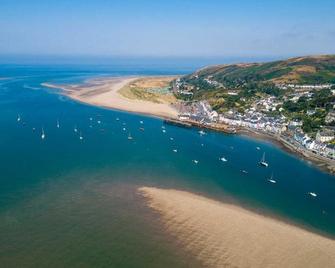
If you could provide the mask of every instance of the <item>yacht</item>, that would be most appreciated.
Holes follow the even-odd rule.
[[[170,140],[173,141],[175,139],[172,137],[170,137]]]
[[[197,160],[193,160],[194,163],[197,164],[200,162]]]
[[[259,150],[260,150],[260,147],[257,146],[256,149]]]
[[[314,197],[317,197],[317,194],[313,192],[309,192],[308,194]]]
[[[58,119],[57,121],[57,126],[56,124],[57,128],[60,128],[60,124]]]
[[[268,181],[275,184],[276,182],[277,181],[273,179],[273,173],[270,178],[269,180],[268,178]]]
[[[141,124],[145,123],[141,120],[140,123]]]
[[[79,139],[82,140],[83,140],[83,137],[80,131]]]
[[[166,133],[166,130],[164,129],[161,130],[163,131],[161,132]]]
[[[101,124],[101,121],[99,120],[96,122],[99,124]]]
[[[262,157],[259,163],[261,166],[268,167],[268,164],[265,159],[265,152],[264,152]]]
[[[46,138],[45,137],[44,129],[42,127],[42,131],[41,138],[42,140]]]
[[[178,152],[177,149],[173,149],[173,152],[177,153]]]
[[[132,140],[133,138],[129,132],[128,139],[128,140]]]
[[[78,130],[76,126],[74,128],[74,132],[76,132],[77,134]]]
[[[223,162],[227,162],[227,159],[225,157],[222,157],[218,159]]]
[[[20,122],[21,120],[21,118],[19,114],[17,117],[17,122]]]

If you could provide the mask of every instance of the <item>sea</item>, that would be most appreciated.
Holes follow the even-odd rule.
[[[162,119],[92,106],[74,101],[61,94],[58,90],[44,87],[41,83],[68,84],[77,84],[94,77],[115,77],[133,75],[158,75],[189,74],[199,67],[201,63],[146,61],[119,61],[101,64],[61,62],[18,62],[0,63],[0,267],[201,267],[194,257],[184,250],[166,230],[157,213],[151,210],[136,189],[144,186],[183,190],[202,195],[219,201],[231,203],[331,238],[335,238],[335,177],[320,170],[304,160],[281,149],[269,141],[205,130],[205,135],[200,135],[198,128],[185,128],[164,123]],[[269,165],[266,169],[258,164],[264,152]],[[42,130],[46,136],[42,140]],[[276,183],[268,182],[272,178]]]

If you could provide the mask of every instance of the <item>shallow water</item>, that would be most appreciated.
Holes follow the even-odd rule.
[[[0,262],[7,267],[58,267],[62,266],[99,267],[112,266],[139,267],[172,266],[183,267],[189,265],[193,258],[185,253],[164,231],[155,214],[146,207],[142,199],[136,192],[136,187],[146,185],[189,190],[220,200],[238,203],[251,209],[268,214],[330,236],[335,236],[335,182],[334,177],[279,149],[270,143],[239,136],[234,136],[208,131],[206,135],[200,136],[197,129],[187,129],[165,124],[166,133],[162,132],[163,120],[99,108],[77,103],[41,86],[42,82],[76,83],[95,76],[108,75],[112,76],[146,74],[165,74],[185,73],[181,69],[135,66],[131,67],[35,66],[1,65],[0,77],[10,77],[6,80],[0,80],[0,169]],[[265,150],[270,167],[262,168],[257,164]],[[277,183],[271,185],[267,180],[273,173]],[[42,126],[46,135],[45,141],[40,138]],[[83,141],[74,130],[75,126],[82,133]],[[306,193],[315,192],[319,195],[314,199]],[[135,138],[131,141],[127,139],[129,132]],[[219,161],[223,155],[228,162]],[[60,123],[60,128],[55,127],[58,119]],[[243,174],[240,170],[247,170],[249,174]],[[22,121],[17,122],[18,113]],[[194,261],[192,267],[200,265]],[[191,160],[199,160],[197,165]]]

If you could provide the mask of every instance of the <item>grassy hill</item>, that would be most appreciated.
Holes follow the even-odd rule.
[[[325,55],[323,56],[315,56],[291,58],[286,60],[263,63],[237,64],[222,65],[210,66],[202,69],[185,78],[188,79],[193,79],[198,76],[197,80],[210,77],[211,79],[221,83],[227,87],[238,87],[243,85],[246,83],[257,83],[261,82],[278,83],[313,84],[335,83],[335,55]]]
[[[277,86],[280,84],[335,84],[335,55],[324,55],[322,56],[313,56],[292,58],[285,60],[262,63],[234,64],[209,66],[201,69],[189,75],[185,76],[181,79],[181,83],[180,90],[189,91],[193,93],[192,100],[207,100],[215,110],[223,112],[233,108],[240,110],[242,112],[246,109],[251,107],[256,101],[267,96],[274,96],[281,100],[289,99],[295,91],[295,89],[285,90]],[[322,91],[322,95],[329,96],[322,103],[333,101],[333,97],[329,89]],[[190,98],[183,95],[181,94],[177,97],[184,98]],[[312,100],[317,103],[320,99]],[[312,102],[311,107],[316,106]]]

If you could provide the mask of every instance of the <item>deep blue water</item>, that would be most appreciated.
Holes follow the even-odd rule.
[[[306,162],[279,149],[271,143],[240,136],[207,131],[207,135],[200,136],[197,129],[189,129],[166,125],[166,133],[162,132],[163,120],[80,104],[41,86],[42,82],[65,83],[77,83],[91,77],[104,76],[179,74],[191,72],[193,67],[165,66],[138,64],[113,66],[49,65],[0,65],[0,77],[8,78],[0,81],[0,237],[6,237],[0,241],[0,262],[13,266],[34,267],[48,265],[57,267],[65,265],[82,267],[81,261],[89,267],[110,265],[154,267],[158,263],[167,265],[186,266],[184,253],[176,256],[173,243],[162,240],[162,234],[147,222],[153,216],[143,207],[139,208],[137,197],[131,194],[137,186],[150,185],[188,190],[227,202],[235,202],[249,208],[333,237],[335,233],[335,178],[315,168]],[[257,164],[265,151],[270,168],[262,168]],[[73,130],[76,125],[84,138],[82,142]],[[277,184],[271,184],[266,180],[273,174]],[[145,131],[140,131],[140,120],[144,121]],[[42,127],[45,131],[46,139],[40,139]],[[127,140],[128,132],[135,138],[131,141]],[[318,193],[316,198],[311,197],[308,192]],[[223,155],[228,162],[218,161]],[[194,158],[200,162],[196,166],[193,162]],[[56,128],[57,119],[60,123],[60,129]],[[93,257],[87,260],[87,251]],[[141,210],[146,217],[138,216]],[[16,122],[19,114],[22,122]],[[240,170],[248,170],[247,175]],[[130,253],[134,258],[126,258]],[[175,154],[172,149],[179,149]]]

